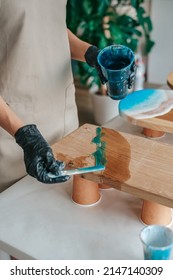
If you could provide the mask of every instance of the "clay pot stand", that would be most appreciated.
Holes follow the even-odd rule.
[[[131,194],[143,199],[144,200],[149,201],[171,208],[173,207],[173,174],[172,170],[173,162],[173,146],[171,145],[155,141],[142,137],[120,132],[106,128],[102,128],[103,139],[106,143],[106,156],[107,160],[106,169],[101,172],[89,173],[83,174],[82,178],[99,184],[103,184],[108,186]],[[85,124],[75,131],[65,137],[52,146],[53,151],[56,158],[64,161],[69,168],[74,168],[94,165],[94,159],[92,155],[96,148],[92,141],[96,134],[96,125]],[[98,202],[99,196],[97,193],[96,199]],[[98,187],[96,191],[100,191]]]

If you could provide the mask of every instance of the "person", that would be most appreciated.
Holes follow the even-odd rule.
[[[64,163],[55,159],[51,149],[51,144],[74,130],[78,127],[78,120],[77,107],[75,101],[75,91],[71,66],[71,59],[79,60],[87,63],[91,66],[96,68],[101,79],[103,78],[99,67],[97,63],[97,56],[100,50],[96,47],[77,38],[66,26],[66,0],[2,0],[0,7],[0,117],[0,192],[2,192],[27,174],[32,176],[44,183],[53,183],[64,182],[70,178],[67,176],[61,176],[61,171],[64,167]],[[51,173],[56,176],[50,176]]]

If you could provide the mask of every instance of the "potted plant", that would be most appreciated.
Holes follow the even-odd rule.
[[[150,17],[147,15],[145,7],[143,5],[147,1],[143,0],[88,0],[79,1],[77,0],[68,0],[67,5],[67,25],[71,31],[83,40],[95,45],[99,48],[102,49],[107,46],[114,44],[119,44],[124,45],[132,49],[135,53],[140,50],[143,56],[147,56],[153,47],[154,43],[151,39],[152,23]],[[104,107],[106,106],[105,100],[106,90],[105,86],[102,86],[99,78],[95,69],[82,62],[77,62],[75,66],[76,71],[75,74],[79,79],[82,84],[88,87],[90,92],[97,94],[92,94],[92,96],[98,99],[98,95],[102,96]],[[109,103],[108,107],[109,115],[111,114],[111,105],[116,115],[118,112],[118,102],[107,98]],[[95,121],[99,124],[103,124],[104,120],[98,121],[98,119]],[[115,106],[115,102],[116,102],[117,106]],[[100,103],[97,107],[100,107]],[[110,116],[106,119],[111,118]],[[96,112],[94,108],[94,113]],[[103,109],[102,114],[103,116]]]

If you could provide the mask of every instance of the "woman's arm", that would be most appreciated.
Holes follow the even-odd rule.
[[[1,96],[0,99],[0,126],[4,129],[15,138],[17,144],[23,149],[24,155],[24,160],[27,173],[38,180],[44,183],[57,183],[64,182],[70,178],[69,176],[65,176],[61,175],[61,171],[64,167],[64,163],[59,161],[55,160],[52,150],[37,128],[35,124],[28,125],[24,125],[22,121],[10,108],[5,102]],[[50,172],[54,177],[48,176]]]
[[[69,41],[70,46],[71,56],[72,59],[77,60],[84,62],[86,61],[84,56],[87,50],[87,49],[92,45],[88,43],[81,40],[68,29],[67,28]]]
[[[68,29],[67,28],[68,33],[69,43],[70,44],[71,58],[79,61],[86,62],[89,66],[94,67],[97,71],[102,84],[105,84],[107,80],[105,78],[102,72],[100,65],[98,64],[97,57],[100,51],[97,47],[90,44],[86,42],[81,40]]]
[[[24,125],[22,121],[11,109],[5,102],[1,96],[0,97],[0,126],[4,129],[10,134],[13,136],[15,135],[16,131]]]

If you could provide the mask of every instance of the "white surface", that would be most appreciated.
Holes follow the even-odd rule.
[[[143,251],[141,242],[139,238],[139,233],[144,226],[139,220],[142,204],[142,200],[114,189],[100,190],[101,195],[101,199],[99,203],[90,207],[83,207],[74,203],[71,199],[72,189],[72,179],[64,184],[46,185],[38,182],[33,178],[27,176],[4,192],[0,194],[0,249],[20,259],[83,259],[105,259],[109,260],[124,259],[143,259]],[[141,135],[141,129],[128,123],[117,117],[105,126],[122,131],[130,132],[137,135]],[[167,135],[158,141],[172,142],[170,135]]]
[[[143,254],[141,244],[139,240],[139,233],[143,226],[139,219],[141,204],[141,200],[129,195],[113,189],[101,191],[101,199],[99,204],[87,208],[75,204],[71,201],[72,181],[63,184],[50,186],[41,184],[32,178],[28,176],[0,195],[0,248],[10,254],[15,256],[20,259],[28,259],[32,258],[37,259],[143,259]]]
[[[1,250],[0,251],[0,260],[10,260],[10,255],[5,252]]]

